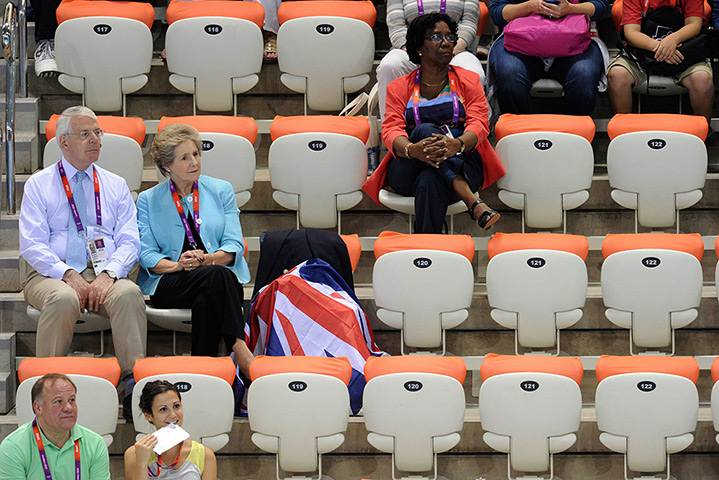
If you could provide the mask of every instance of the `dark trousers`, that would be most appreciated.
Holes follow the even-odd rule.
[[[431,167],[418,159],[394,159],[389,162],[387,176],[388,183],[397,194],[404,196],[415,196],[415,216],[414,233],[442,233],[447,209],[449,205],[460,199],[453,189],[452,184],[457,175],[461,175],[467,182],[473,191],[477,191],[483,183],[483,173],[481,163],[481,157],[476,151],[471,154],[452,157],[442,162],[438,168]],[[415,143],[430,136],[434,133],[443,134],[439,128],[432,124],[420,124],[409,135],[410,142]]]
[[[35,41],[38,42],[42,40],[53,40],[57,29],[56,10],[62,0],[30,0],[35,13]]]
[[[233,272],[223,266],[204,266],[191,271],[177,272],[163,275],[151,300],[153,305],[158,308],[192,308],[192,347],[191,352],[193,356],[217,356],[219,342],[222,338],[229,353],[238,338],[244,339],[243,296],[243,289]]]

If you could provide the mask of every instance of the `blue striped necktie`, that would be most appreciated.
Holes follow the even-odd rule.
[[[79,234],[71,211],[68,222],[68,235],[66,257],[66,263],[73,269],[81,273],[87,266],[87,254],[85,237]],[[88,175],[83,171],[78,171],[74,177],[73,197],[81,220],[84,228],[86,225],[86,199],[83,184]]]

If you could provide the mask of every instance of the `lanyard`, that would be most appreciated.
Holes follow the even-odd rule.
[[[423,4],[423,0],[417,0],[418,11],[418,15],[421,16],[425,15]],[[447,0],[441,0],[440,3],[440,13],[444,14],[445,12],[446,14],[446,4]]]
[[[59,173],[63,184],[73,218],[77,228],[78,234],[84,233],[84,228],[78,212],[68,180],[61,160],[57,163]],[[96,222],[99,228],[102,224],[99,177],[96,170],[93,165],[93,178],[95,198]]]
[[[32,423],[32,427],[34,432],[34,436],[36,441],[42,465],[46,480],[52,480],[52,476],[50,470],[39,428],[37,424],[37,419],[35,418]],[[75,479],[80,480],[81,476],[80,458],[79,439],[76,439],[74,443],[75,469]]]
[[[453,105],[453,113],[452,124],[457,125],[459,121],[459,102],[458,95],[456,91],[456,76],[452,67],[450,65],[448,74]],[[420,81],[421,69],[420,67],[416,72],[415,79],[415,85],[412,97],[413,110],[415,122],[415,126],[421,124],[419,109]]]
[[[181,203],[180,199],[173,182],[170,179],[169,184],[170,190],[176,207],[184,228],[191,248],[196,250],[198,246],[191,231],[188,221],[184,213],[184,209]],[[199,217],[199,202],[198,183],[196,180],[193,185],[193,217],[196,230],[199,236],[200,230],[200,225],[201,221]]]
[[[162,470],[162,455],[160,454],[157,458],[156,464],[158,469],[157,473],[153,473],[149,465],[148,468],[147,466],[149,475],[153,477],[158,477]],[[178,453],[178,454],[174,462],[166,468],[172,469],[178,464],[184,442],[184,440],[180,443],[180,447]]]

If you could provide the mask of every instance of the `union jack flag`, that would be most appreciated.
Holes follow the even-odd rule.
[[[376,346],[371,327],[354,293],[338,273],[327,263],[318,259],[312,259],[302,263],[260,290],[251,303],[250,314],[245,327],[246,342],[250,350],[256,355],[282,356],[301,355],[307,356],[348,357],[353,370],[349,386],[350,400],[353,413],[357,413],[361,408],[365,383],[363,368],[368,357],[387,355]]]

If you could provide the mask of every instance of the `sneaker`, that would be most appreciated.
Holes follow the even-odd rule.
[[[124,420],[130,421],[133,419],[132,410],[132,394],[136,383],[133,375],[128,375],[125,379],[124,395],[122,405],[122,412]]]
[[[41,40],[38,45],[34,55],[35,61],[35,72],[38,77],[51,77],[59,74],[54,52],[54,40]]]

